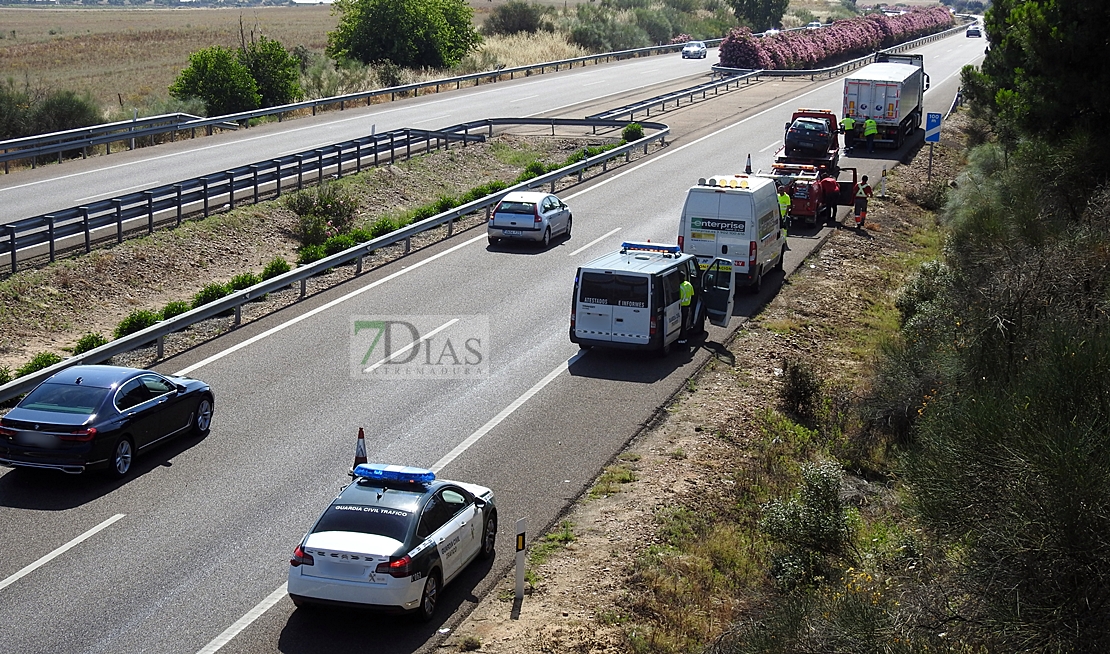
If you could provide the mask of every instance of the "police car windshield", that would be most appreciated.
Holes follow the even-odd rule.
[[[528,202],[524,202],[502,201],[497,209],[497,213],[530,214],[534,213],[534,203]]]
[[[329,507],[314,529],[314,533],[333,531],[363,533],[385,536],[400,542],[404,542],[416,513],[394,508],[345,503],[336,503]]]
[[[580,287],[580,301],[584,303],[614,306],[637,307],[643,308],[647,306],[648,294],[648,279],[644,276],[635,276],[587,272],[582,275]]]

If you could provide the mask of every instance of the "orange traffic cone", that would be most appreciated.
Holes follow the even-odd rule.
[[[367,463],[367,457],[364,436],[364,430],[360,426],[358,433],[356,444],[356,449],[354,463],[352,467],[352,472],[358,465]]]
[[[745,173],[747,174],[751,174],[752,172],[752,165],[750,153],[747,156],[747,160],[745,169]]]

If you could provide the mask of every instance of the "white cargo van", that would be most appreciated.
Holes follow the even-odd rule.
[[[665,356],[681,335],[680,285],[685,275],[695,288],[688,336],[704,331],[706,317],[715,325],[727,327],[733,308],[732,276],[726,272],[732,261],[720,260],[709,264],[703,273],[693,256],[682,253],[677,245],[625,242],[618,252],[604,255],[580,267],[575,277],[569,340],[586,349],[597,346],[627,349],[656,350]]]
[[[678,242],[682,251],[694,255],[703,270],[717,258],[728,259],[734,272],[736,288],[747,286],[754,294],[759,292],[764,275],[772,269],[782,269],[786,248],[786,241],[779,209],[775,182],[765,177],[742,175],[722,175],[698,180],[698,184],[689,189],[680,220]]]

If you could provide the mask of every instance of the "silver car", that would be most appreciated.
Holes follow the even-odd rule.
[[[693,41],[686,43],[681,52],[682,58],[706,58],[707,54],[707,49],[705,44],[700,41]]]
[[[488,241],[492,245],[503,239],[510,240],[523,240],[542,243],[544,247],[549,246],[552,236],[563,235],[570,237],[572,226],[572,216],[570,208],[555,195],[539,192],[513,192],[505,196],[495,208],[488,223],[487,231]]]

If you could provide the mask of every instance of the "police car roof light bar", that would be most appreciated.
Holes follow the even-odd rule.
[[[435,480],[435,473],[430,470],[413,467],[370,463],[357,465],[354,470],[354,476],[373,480],[426,484]]]
[[[677,254],[681,252],[681,248],[677,245],[658,244],[652,243],[628,242],[623,242],[621,246],[622,251],[634,251],[657,252],[673,254]]]

